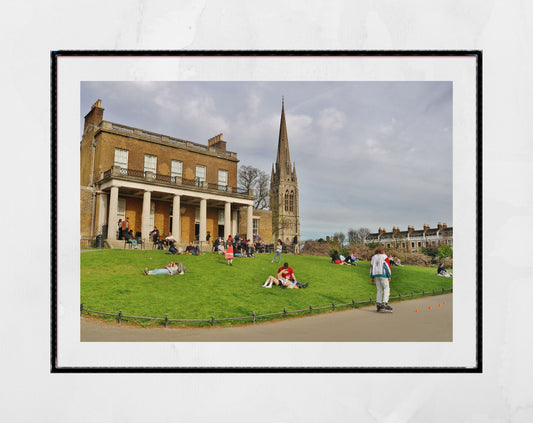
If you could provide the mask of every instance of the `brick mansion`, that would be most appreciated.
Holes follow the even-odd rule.
[[[210,238],[240,234],[251,240],[259,233],[268,244],[279,235],[287,238],[299,235],[298,192],[294,166],[290,162],[284,110],[282,106],[278,152],[271,183],[271,205],[276,204],[276,211],[254,209],[254,192],[238,187],[238,153],[227,150],[227,143],[222,134],[215,135],[203,144],[104,120],[101,100],[97,100],[85,117],[80,149],[80,225],[81,247],[89,246],[99,234],[110,247],[120,247],[117,237],[119,221],[127,219],[134,235],[144,240],[149,239],[149,233],[156,226],[161,234],[172,233],[179,245],[192,241],[204,247],[209,234]]]

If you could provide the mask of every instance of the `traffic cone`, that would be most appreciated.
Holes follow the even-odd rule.
[[[420,311],[417,309],[414,311],[418,313]]]
[[[430,311],[432,308],[430,305],[429,307]]]

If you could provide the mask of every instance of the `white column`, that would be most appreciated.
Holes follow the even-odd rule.
[[[119,188],[113,186],[110,190],[109,210],[108,227],[108,239],[112,240],[116,239],[116,233],[118,229],[118,220],[117,216],[118,206],[118,200]]]
[[[98,210],[97,233],[101,234],[102,227],[107,224],[107,210],[108,198],[107,194],[103,193],[98,194],[99,204]],[[117,208],[118,206],[118,200],[117,202]],[[118,221],[117,223],[117,229],[118,227]],[[108,234],[109,232],[109,227],[108,229]]]
[[[224,232],[225,238],[226,240],[231,233],[231,203],[227,202],[225,203],[224,218]]]
[[[231,230],[232,236],[237,235],[239,231],[238,224],[237,226],[238,220],[237,212],[235,209],[232,213],[232,232]]]
[[[141,231],[143,240],[148,239],[152,228],[151,229],[149,225],[150,217],[151,193],[151,191],[145,191],[143,196],[142,215]]]
[[[205,199],[201,199],[200,202],[200,219],[199,236],[199,240],[200,244],[201,244],[205,243],[206,239],[206,229],[207,207],[207,200]]]
[[[247,208],[247,236],[246,234],[247,239],[253,242],[253,206],[249,205]]]
[[[180,196],[176,195],[173,199],[173,222],[171,230],[174,237],[177,243],[181,243],[181,223]]]

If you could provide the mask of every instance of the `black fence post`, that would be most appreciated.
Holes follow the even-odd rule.
[[[355,308],[355,299],[352,299],[352,308]]]
[[[166,314],[165,319],[165,328],[168,328],[168,314]]]
[[[411,294],[412,298],[414,298],[414,291],[412,291]]]
[[[256,318],[256,314],[254,310],[252,314],[253,320],[253,324],[255,324]]]
[[[212,316],[211,321],[211,326],[214,326],[215,322],[215,318],[216,317]]]
[[[401,293],[399,293],[399,301],[401,301]]]
[[[309,308],[309,313],[312,314],[312,305],[310,305]]]
[[[425,296],[425,292],[426,291],[422,290],[422,296]]]
[[[121,324],[122,314],[122,310],[119,310],[118,319],[118,323]]]
[[[287,318],[287,311],[285,306],[283,312],[284,318]]]
[[[372,297],[369,297],[370,305],[372,305],[373,304]]]
[[[442,290],[443,295],[445,291],[443,287]]]
[[[433,289],[433,295],[435,295],[435,289]]]
[[[83,309],[83,303],[81,303],[80,306],[80,317],[82,315]]]
[[[334,313],[335,309],[335,304],[336,303],[332,302],[332,310]]]

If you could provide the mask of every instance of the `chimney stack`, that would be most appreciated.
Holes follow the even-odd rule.
[[[215,148],[219,150],[226,151],[226,143],[223,139],[223,134],[221,133],[213,137],[208,140],[208,146],[211,147]]]
[[[408,226],[408,232],[409,234],[413,232],[414,231],[414,227],[412,226]]]
[[[104,110],[101,106],[101,99],[98,99],[92,106],[90,112],[85,116],[84,133],[89,125],[98,126],[103,120],[103,114]]]
[[[443,227],[441,223],[442,222],[438,222],[438,225],[437,226],[439,231],[443,229]]]

